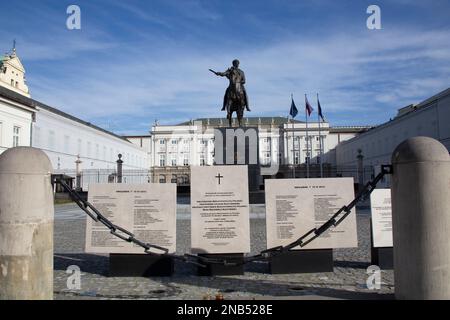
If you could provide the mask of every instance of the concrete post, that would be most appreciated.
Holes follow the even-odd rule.
[[[450,299],[450,195],[450,159],[448,151],[442,144],[432,138],[424,137],[416,137],[407,140],[399,145],[394,152],[392,159],[393,168],[392,187],[392,204],[393,226],[394,256],[395,294],[397,299]]]
[[[29,147],[19,147],[10,149],[0,155],[0,300],[7,299],[34,300],[53,299],[53,222],[54,216],[53,195],[50,181],[52,168],[48,157],[40,150]]]
[[[362,150],[360,149],[358,149],[357,161],[358,179],[358,191],[361,191],[364,186],[364,166],[363,161],[364,157],[362,154]]]
[[[122,183],[122,172],[123,160],[121,160],[122,156],[122,154],[118,154],[118,160],[116,161],[117,165],[117,183]]]
[[[81,173],[80,166],[82,162],[80,158],[80,155],[77,155],[77,160],[75,161],[76,167],[76,189],[77,191],[81,191],[81,177],[82,177]]]

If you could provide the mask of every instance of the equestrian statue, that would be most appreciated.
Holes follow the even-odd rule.
[[[242,119],[244,115],[244,109],[251,111],[249,107],[248,98],[244,85],[246,80],[244,72],[239,68],[239,60],[235,59],[237,60],[233,60],[232,65],[229,69],[224,72],[217,72],[210,69],[209,70],[218,76],[225,77],[229,78],[229,85],[225,93],[223,101],[223,106],[221,111],[227,111],[227,118],[229,121],[229,126],[232,127],[232,116],[233,112],[236,112],[239,125],[240,127],[242,123]]]

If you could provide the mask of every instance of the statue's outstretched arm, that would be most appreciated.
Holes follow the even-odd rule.
[[[229,75],[229,70],[228,70],[224,72],[219,72],[215,73],[219,76],[226,77]]]
[[[221,77],[228,76],[229,74],[229,70],[228,70],[224,72],[217,72],[211,69],[208,70],[210,71],[217,75],[218,76],[223,76]]]

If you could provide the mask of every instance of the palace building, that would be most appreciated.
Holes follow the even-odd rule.
[[[363,177],[358,177],[354,171],[346,176],[353,176],[357,181],[366,182],[381,170],[381,165],[390,164],[392,155],[396,147],[402,142],[409,138],[420,136],[424,136],[433,138],[441,142],[450,152],[450,87],[418,104],[413,104],[405,107],[398,110],[396,117],[385,123],[369,130],[349,140],[344,141],[337,146],[336,151],[336,163],[341,166],[362,166],[373,171],[372,175],[363,175]],[[390,186],[389,176],[380,184],[386,187]]]
[[[28,88],[25,82],[25,70],[14,48],[12,53],[4,55],[0,61],[0,153],[11,147],[24,146],[30,146],[38,148],[44,151],[51,161],[55,173],[64,173],[72,176],[76,176],[77,161],[79,169],[83,171],[83,188],[87,189],[88,184],[92,182],[106,182],[108,177],[116,171],[118,154],[122,154],[123,170],[147,172],[149,168],[149,163],[146,151],[142,148],[131,143],[127,139],[31,98]]]
[[[292,169],[296,169],[296,177],[304,177],[306,170],[306,163],[310,163],[311,176],[320,176],[319,166],[321,161],[325,171],[324,176],[331,176],[335,174],[336,168],[336,146],[341,142],[352,138],[370,127],[332,127],[326,122],[320,123],[320,131],[318,122],[308,123],[308,131],[306,123],[299,121],[291,121],[284,117],[248,117],[243,120],[244,129],[253,128],[257,132],[258,146],[258,162],[261,167],[277,166],[277,174],[290,178]],[[215,129],[223,129],[228,127],[228,121],[223,118],[204,118],[173,125],[160,125],[156,123],[152,126],[148,135],[126,137],[129,141],[146,150],[149,158],[153,182],[176,182],[180,184],[189,184],[189,178],[190,166],[209,166],[215,164]]]

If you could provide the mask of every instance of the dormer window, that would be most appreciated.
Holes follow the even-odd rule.
[[[11,79],[11,86],[14,86],[14,81],[15,80]]]

